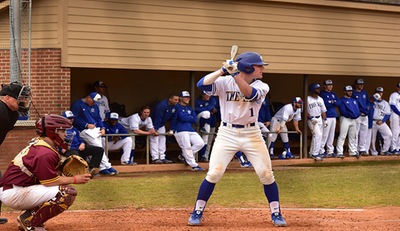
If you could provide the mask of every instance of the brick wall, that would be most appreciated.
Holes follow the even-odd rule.
[[[59,114],[63,111],[70,108],[70,68],[65,68],[61,67],[61,49],[33,49],[31,53],[31,76],[32,100],[34,107],[31,107],[30,120],[36,120],[39,114]],[[4,171],[16,154],[26,146],[28,141],[36,135],[33,127],[20,127],[16,126],[14,130],[10,131],[0,148],[0,170]],[[10,83],[9,49],[0,49],[0,83]],[[23,75],[23,81],[28,82],[27,77]]]

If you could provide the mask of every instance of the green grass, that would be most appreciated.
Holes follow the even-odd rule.
[[[360,208],[373,207],[400,206],[400,195],[398,191],[400,183],[400,161],[371,161],[339,163],[317,163],[309,165],[297,165],[297,167],[274,171],[280,192],[282,207],[339,208]],[[193,206],[199,186],[205,176],[205,172],[174,172],[170,173],[153,173],[121,174],[122,178],[102,177],[85,185],[76,185],[79,194],[71,209],[107,209],[130,208],[184,208]],[[261,184],[254,171],[240,170],[231,170],[226,172],[221,181],[217,185],[209,202],[208,206],[223,207],[266,207],[266,201]]]

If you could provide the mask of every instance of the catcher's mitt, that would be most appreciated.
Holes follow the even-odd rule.
[[[75,175],[84,174],[89,173],[89,168],[88,164],[84,159],[77,155],[71,155],[64,161],[61,167],[61,169],[62,173],[66,176],[71,177]]]

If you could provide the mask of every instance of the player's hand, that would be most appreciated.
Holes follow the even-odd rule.
[[[167,133],[168,136],[172,136],[174,134],[172,130],[169,130]]]
[[[296,129],[296,132],[300,134],[302,133],[300,129]]]
[[[221,68],[224,72],[228,72],[230,74],[234,77],[238,74],[239,74],[239,70],[237,68],[237,62],[235,62],[232,60],[225,60],[227,61],[223,62],[223,67]]]
[[[83,151],[85,148],[85,143],[81,143],[78,149],[80,150],[78,151]]]
[[[318,123],[319,122],[317,118],[312,118],[311,121],[312,124],[314,125]]]
[[[325,120],[323,124],[325,128],[326,127],[328,126],[328,125],[327,121]]]
[[[84,184],[89,182],[92,176],[90,175],[92,174],[87,173],[89,174],[85,174],[75,175],[74,178],[74,183],[77,184]]]

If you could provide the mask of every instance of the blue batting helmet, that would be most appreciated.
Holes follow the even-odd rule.
[[[250,74],[254,72],[254,67],[251,66],[254,65],[268,65],[268,63],[265,63],[261,55],[255,52],[246,52],[241,54],[237,57],[236,62],[238,62],[238,70],[245,73]]]
[[[313,92],[317,89],[320,89],[321,87],[318,83],[314,83],[310,85],[309,86],[309,90],[311,93],[315,93]]]

